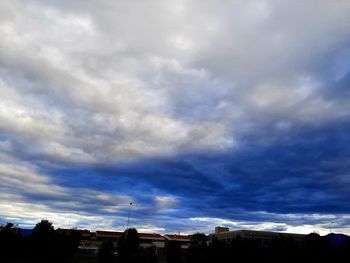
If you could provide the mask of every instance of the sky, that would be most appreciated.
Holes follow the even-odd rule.
[[[327,234],[330,230],[350,234],[350,0],[307,0],[303,1],[281,0],[177,0],[127,0],[75,0],[0,0],[0,223],[13,222],[24,228],[30,228],[43,218],[51,220],[55,227],[75,227],[96,230],[124,230],[127,225],[128,208],[131,201],[130,225],[144,232],[171,233],[213,232],[216,225],[226,226],[233,230],[244,229]]]

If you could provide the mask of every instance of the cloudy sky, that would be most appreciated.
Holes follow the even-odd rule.
[[[282,0],[225,0],[221,1],[207,0],[127,0],[75,0],[0,0],[0,223],[11,221],[28,228],[43,218],[51,219],[56,227],[73,227],[110,230],[123,230],[127,224],[128,204],[133,201],[130,224],[142,231],[166,233],[212,232],[215,225],[224,225],[234,229],[258,229],[305,233],[315,231],[328,234],[330,221],[335,232],[350,233],[350,2],[346,0],[308,0],[304,1]]]

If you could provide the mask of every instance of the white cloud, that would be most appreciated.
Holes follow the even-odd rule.
[[[333,221],[336,217],[335,215],[305,214],[301,215],[295,214],[280,215],[270,213],[270,220],[267,220],[264,222],[248,220],[232,220],[219,218],[205,217],[201,217],[189,218],[190,221],[196,222],[197,226],[202,229],[207,233],[213,233],[216,226],[223,226],[228,227],[232,230],[249,230],[247,229],[266,231],[276,231],[280,232],[293,233],[308,234],[314,232],[316,232],[322,235],[325,235],[329,233],[329,223]],[[345,227],[338,226],[338,228],[334,231],[341,232],[346,234],[350,234],[349,230]],[[272,220],[276,217],[286,217],[285,220],[286,223],[275,222]],[[303,224],[290,224],[288,219],[292,218],[297,222],[304,219],[305,223]],[[349,216],[347,215],[339,215],[337,221],[348,220]],[[311,224],[314,219],[319,223]]]
[[[20,163],[3,155],[0,155],[2,157],[0,163],[0,183],[1,195],[0,205],[2,206],[1,215],[6,217],[20,215],[24,218],[36,218],[46,217],[45,211],[51,214],[55,211],[57,212],[68,213],[71,211],[80,211],[86,215],[90,213],[91,215],[98,214],[102,212],[111,213],[115,213],[126,208],[128,204],[132,199],[128,196],[109,193],[99,191],[85,188],[73,188],[60,186],[56,184],[53,178],[43,175],[38,173],[32,165],[25,163]]]
[[[350,22],[346,11],[350,8],[346,1],[336,5],[327,1],[309,1],[301,6],[294,2],[254,1],[249,3],[237,1],[218,4],[212,0],[203,4],[196,1],[182,2],[178,4],[153,2],[146,5],[142,4],[103,1],[96,3],[81,4],[29,1],[25,3],[5,0],[4,5],[7,15],[3,16],[0,26],[3,69],[1,115],[3,131],[15,132],[30,141],[40,154],[71,162],[100,162],[133,158],[150,155],[170,154],[178,151],[208,148],[228,149],[234,145],[236,130],[254,115],[264,113],[266,118],[278,111],[282,119],[293,122],[330,119],[341,116],[348,106],[322,97],[318,86],[325,86],[322,77],[311,70],[321,58],[342,45],[350,37],[344,26]],[[346,68],[341,66],[342,76]],[[329,32],[335,36],[330,39]]]
[[[154,199],[156,205],[158,209],[162,209],[160,210],[172,208],[175,206],[176,206],[177,202],[176,198],[171,196],[155,196]]]

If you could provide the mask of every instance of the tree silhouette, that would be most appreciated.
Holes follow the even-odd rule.
[[[113,242],[110,240],[104,240],[101,245],[98,252],[98,258],[100,263],[110,263],[114,262],[115,259],[114,254],[114,249]]]
[[[181,256],[181,245],[176,241],[168,241],[165,252],[167,261],[169,263],[176,263],[180,262]]]
[[[312,262],[313,261],[323,261],[325,260],[330,261],[334,260],[335,252],[335,248],[331,242],[325,238],[320,236],[320,235],[315,233],[311,233],[311,234],[305,236],[303,242],[304,240],[303,247],[303,252],[304,259],[305,259]]]
[[[139,251],[138,251],[140,262],[145,263],[153,263],[157,262],[156,248],[153,246],[149,247],[143,248],[139,248]]]
[[[55,248],[57,256],[57,259],[60,259],[60,262],[64,262],[76,252],[82,237],[81,238],[81,234],[78,230],[74,229],[70,229],[69,231],[64,231],[56,230],[54,240],[55,238]]]
[[[55,232],[54,233],[54,228],[51,222],[45,219],[44,219],[37,223],[36,225],[33,229],[32,234],[32,238],[36,237],[44,239],[47,239],[52,238]]]
[[[341,244],[341,245],[339,249],[339,259],[344,262],[350,262],[350,238],[346,240]]]
[[[265,255],[270,261],[275,262],[281,262],[282,260],[285,262],[293,262],[298,261],[299,253],[299,247],[297,243],[290,237],[279,237],[272,240],[269,249],[268,248],[269,254]]]
[[[22,251],[22,240],[21,235],[18,230],[13,223],[8,223],[4,226],[0,226],[0,262],[4,262],[18,258]]]
[[[228,253],[229,249],[227,243],[224,241],[218,240],[214,235],[211,239],[211,241],[208,248],[208,262],[226,262],[228,259]]]
[[[140,244],[138,233],[136,229],[135,228],[132,228],[125,230],[123,234],[118,241],[118,258],[120,262],[125,263],[137,262],[138,260],[139,242]]]
[[[47,220],[41,220],[33,229],[31,237],[32,252],[35,259],[41,261],[56,261],[55,254],[56,247],[55,232],[52,223]]]
[[[192,238],[190,245],[187,252],[187,262],[192,263],[198,263],[207,262],[208,252],[208,245],[207,247],[208,237],[203,233],[196,233],[191,236]]]

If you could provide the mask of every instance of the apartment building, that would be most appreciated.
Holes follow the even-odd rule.
[[[230,231],[229,228],[225,227],[216,227],[215,230],[215,234],[211,234],[211,236],[215,236],[218,240],[231,240],[237,238],[248,239],[252,239],[259,240],[262,247],[263,246],[268,246],[271,242],[273,239],[282,238],[291,238],[298,243],[301,243],[303,239],[306,236],[303,234],[290,233],[280,232],[262,231],[250,230],[242,230]]]

